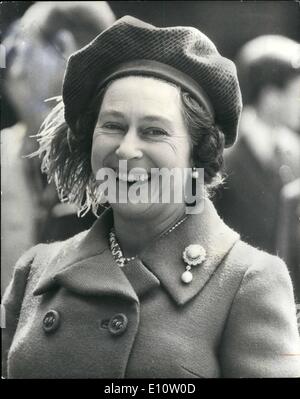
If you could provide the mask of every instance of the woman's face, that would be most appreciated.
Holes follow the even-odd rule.
[[[98,170],[103,167],[113,169],[120,178],[122,183],[119,189],[117,183],[117,196],[121,190],[128,192],[130,184],[124,183],[124,169],[119,169],[119,161],[127,161],[127,178],[133,168],[141,168],[146,171],[149,177],[152,168],[190,168],[192,164],[191,159],[191,140],[183,118],[180,91],[177,87],[163,81],[147,77],[128,76],[117,80],[111,83],[104,96],[94,134],[91,160],[93,173],[96,177]],[[125,203],[112,203],[113,209],[130,217],[143,215],[152,217],[159,212],[166,211],[170,204],[149,203],[133,203],[129,201]],[[184,183],[175,181],[171,186],[171,199],[176,190],[183,190]],[[150,194],[150,186],[154,179],[137,182],[141,185],[148,185]],[[161,195],[159,185],[155,185],[156,197]],[[183,205],[173,203],[172,207]]]

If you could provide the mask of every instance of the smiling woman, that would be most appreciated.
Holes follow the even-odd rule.
[[[43,159],[43,169],[56,183],[62,199],[76,204],[82,213],[92,207],[96,215],[102,205],[98,190],[101,183],[97,178],[105,168],[110,170],[127,201],[110,201],[91,229],[63,242],[37,246],[23,256],[17,264],[13,279],[4,297],[8,325],[3,334],[4,369],[10,378],[128,378],[267,377],[300,377],[300,347],[292,285],[285,264],[278,258],[249,246],[221,220],[209,198],[209,190],[220,182],[224,148],[234,144],[241,110],[241,96],[234,63],[220,55],[213,43],[202,32],[190,27],[157,28],[131,17],[124,17],[69,58],[64,81],[62,100],[45,120],[38,137],[40,144],[39,154]],[[205,190],[200,194],[203,204],[199,211],[188,215],[184,199],[180,202],[147,201],[135,204],[128,195],[133,186],[151,187],[159,198],[166,187],[154,183],[154,171],[190,170],[184,179],[172,179],[166,189],[173,193],[183,193],[188,184],[198,185],[203,168]]]

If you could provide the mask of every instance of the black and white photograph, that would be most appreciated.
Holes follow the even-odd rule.
[[[4,1],[0,3],[1,131],[1,292],[2,380],[111,380],[102,393],[136,396],[143,391],[138,381],[149,380],[148,394],[199,393],[189,379],[298,379],[300,373],[300,1]],[[177,386],[159,383],[176,378]],[[126,379],[136,380],[135,385],[126,385]]]

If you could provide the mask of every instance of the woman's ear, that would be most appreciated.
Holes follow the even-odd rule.
[[[67,59],[71,54],[77,50],[78,50],[78,48],[74,35],[69,31],[65,29],[60,29],[55,35],[53,42],[53,43],[58,51]]]

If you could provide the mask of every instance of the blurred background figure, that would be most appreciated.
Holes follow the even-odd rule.
[[[41,242],[64,239],[90,227],[95,218],[92,214],[81,219],[77,217],[76,210],[69,205],[60,203],[53,183],[49,185],[41,173],[39,160],[21,158],[37,149],[37,141],[29,136],[37,134],[41,123],[54,105],[55,101],[44,102],[45,100],[61,94],[61,86],[66,63],[70,54],[82,47],[115,21],[115,17],[110,7],[105,1],[91,2],[74,2],[37,2],[28,9],[22,18],[16,21],[7,32],[3,45],[6,49],[6,67],[4,71],[3,88],[19,119],[17,124],[1,132],[1,143],[2,217],[1,228],[2,232],[1,255],[2,274],[1,287],[2,292],[9,281],[12,267],[23,252],[37,242]]]
[[[225,170],[227,174],[227,182],[217,197],[217,206],[221,215],[227,223],[241,233],[243,239],[253,245],[274,254],[280,254],[286,261],[292,274],[296,293],[300,296],[299,274],[300,262],[291,252],[300,247],[299,235],[290,233],[292,226],[300,223],[296,213],[296,203],[300,197],[293,193],[297,190],[283,187],[300,177],[300,44],[286,37],[275,35],[266,35],[254,39],[244,45],[238,55],[237,64],[244,103],[244,109],[240,124],[238,143],[232,151],[228,151],[225,157]]]
[[[297,180],[285,185],[281,191],[279,217],[279,223],[280,229],[278,229],[277,243],[278,253],[286,262],[290,266],[291,276],[294,283],[297,302],[300,304],[300,179]]]

